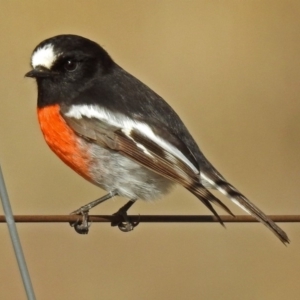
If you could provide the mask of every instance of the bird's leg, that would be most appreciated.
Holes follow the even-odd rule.
[[[139,223],[140,222],[131,222],[127,214],[128,209],[134,204],[137,199],[133,199],[129,201],[117,211],[114,215],[118,215],[122,217],[124,221],[114,222],[111,223],[111,226],[118,226],[119,229],[124,232],[128,232],[133,230]]]
[[[72,223],[69,224],[73,227],[74,227],[75,231],[80,234],[87,234],[89,230],[90,225],[88,221],[88,216],[89,210],[101,203],[105,201],[110,199],[118,194],[117,190],[112,191],[106,195],[91,202],[87,204],[72,212],[71,214],[77,214],[77,215],[81,214],[82,216],[82,221],[77,220],[76,222]]]

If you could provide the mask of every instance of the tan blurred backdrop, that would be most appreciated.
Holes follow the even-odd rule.
[[[47,147],[39,130],[36,115],[36,86],[34,81],[23,77],[29,69],[29,61],[32,50],[43,39],[62,33],[71,33],[85,36],[100,43],[120,65],[143,81],[168,101],[181,116],[206,155],[223,174],[268,214],[300,214],[299,183],[300,159],[300,99],[300,1],[292,1],[123,1],[119,0],[93,1],[2,1],[0,5],[1,26],[0,69],[1,74],[0,159],[15,214],[66,214],[105,193],[86,182],[63,164]],[[261,224],[228,224],[226,230],[217,224],[141,224],[131,233],[125,234],[107,224],[93,224],[89,236],[79,236],[66,224],[17,224],[37,299],[177,299],[299,299],[300,287],[300,224],[280,224],[291,238],[291,245],[285,247]],[[0,300],[26,299],[6,226],[0,224],[1,245],[0,250]],[[209,214],[195,197],[179,187],[162,201],[149,204],[137,203],[129,213],[137,214]],[[111,214],[124,204],[124,199],[117,198],[94,209],[93,214]],[[236,214],[244,213],[229,204]]]

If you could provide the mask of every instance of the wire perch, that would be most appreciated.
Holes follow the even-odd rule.
[[[219,223],[218,219],[214,216],[210,215],[129,215],[130,220],[136,222],[136,221],[148,223],[215,223]],[[59,223],[80,221],[82,217],[79,215],[14,215],[15,222],[20,223]],[[251,216],[247,215],[238,215],[234,217],[226,215],[221,215],[220,217],[224,223],[248,223],[259,222]],[[89,215],[88,220],[94,223],[118,222],[123,220],[119,216],[109,215]],[[269,215],[267,216],[275,222],[300,222],[300,215]],[[0,215],[0,223],[6,222],[5,217],[6,216]]]

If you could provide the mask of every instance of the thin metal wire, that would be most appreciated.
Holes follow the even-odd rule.
[[[217,218],[211,215],[130,215],[129,217],[131,221],[136,222],[136,221],[150,223],[210,223],[219,222]],[[59,223],[81,221],[81,215],[15,215],[14,218],[15,222],[26,223]],[[259,222],[251,216],[247,215],[238,215],[234,217],[226,215],[221,215],[222,222],[233,223],[248,223]],[[102,223],[109,222],[115,222],[122,221],[121,217],[113,215],[89,215],[89,221],[97,223],[98,222]],[[300,222],[300,215],[269,215],[268,217],[275,222]],[[0,215],[0,223],[6,222],[5,217]]]
[[[22,248],[19,238],[12,211],[4,180],[0,165],[0,196],[4,212],[10,235],[14,250],[23,282],[24,287],[27,295],[27,299],[32,300],[36,299],[27,267]]]

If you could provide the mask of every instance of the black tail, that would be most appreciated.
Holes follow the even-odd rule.
[[[191,187],[187,187],[188,190],[192,193],[210,210],[216,217],[222,226],[224,226],[224,224],[220,217],[213,207],[211,203],[212,203],[220,207],[228,213],[233,216],[235,215],[230,211],[228,207],[226,206],[217,198],[205,188],[202,184],[198,183],[194,183]]]
[[[252,203],[242,194],[233,186],[224,179],[216,174],[209,174],[206,172],[201,172],[201,180],[206,182],[207,184],[216,189],[229,198],[233,202],[245,211],[250,214],[262,223],[267,227],[285,244],[290,242],[290,241],[286,233],[269,218],[257,207]]]

